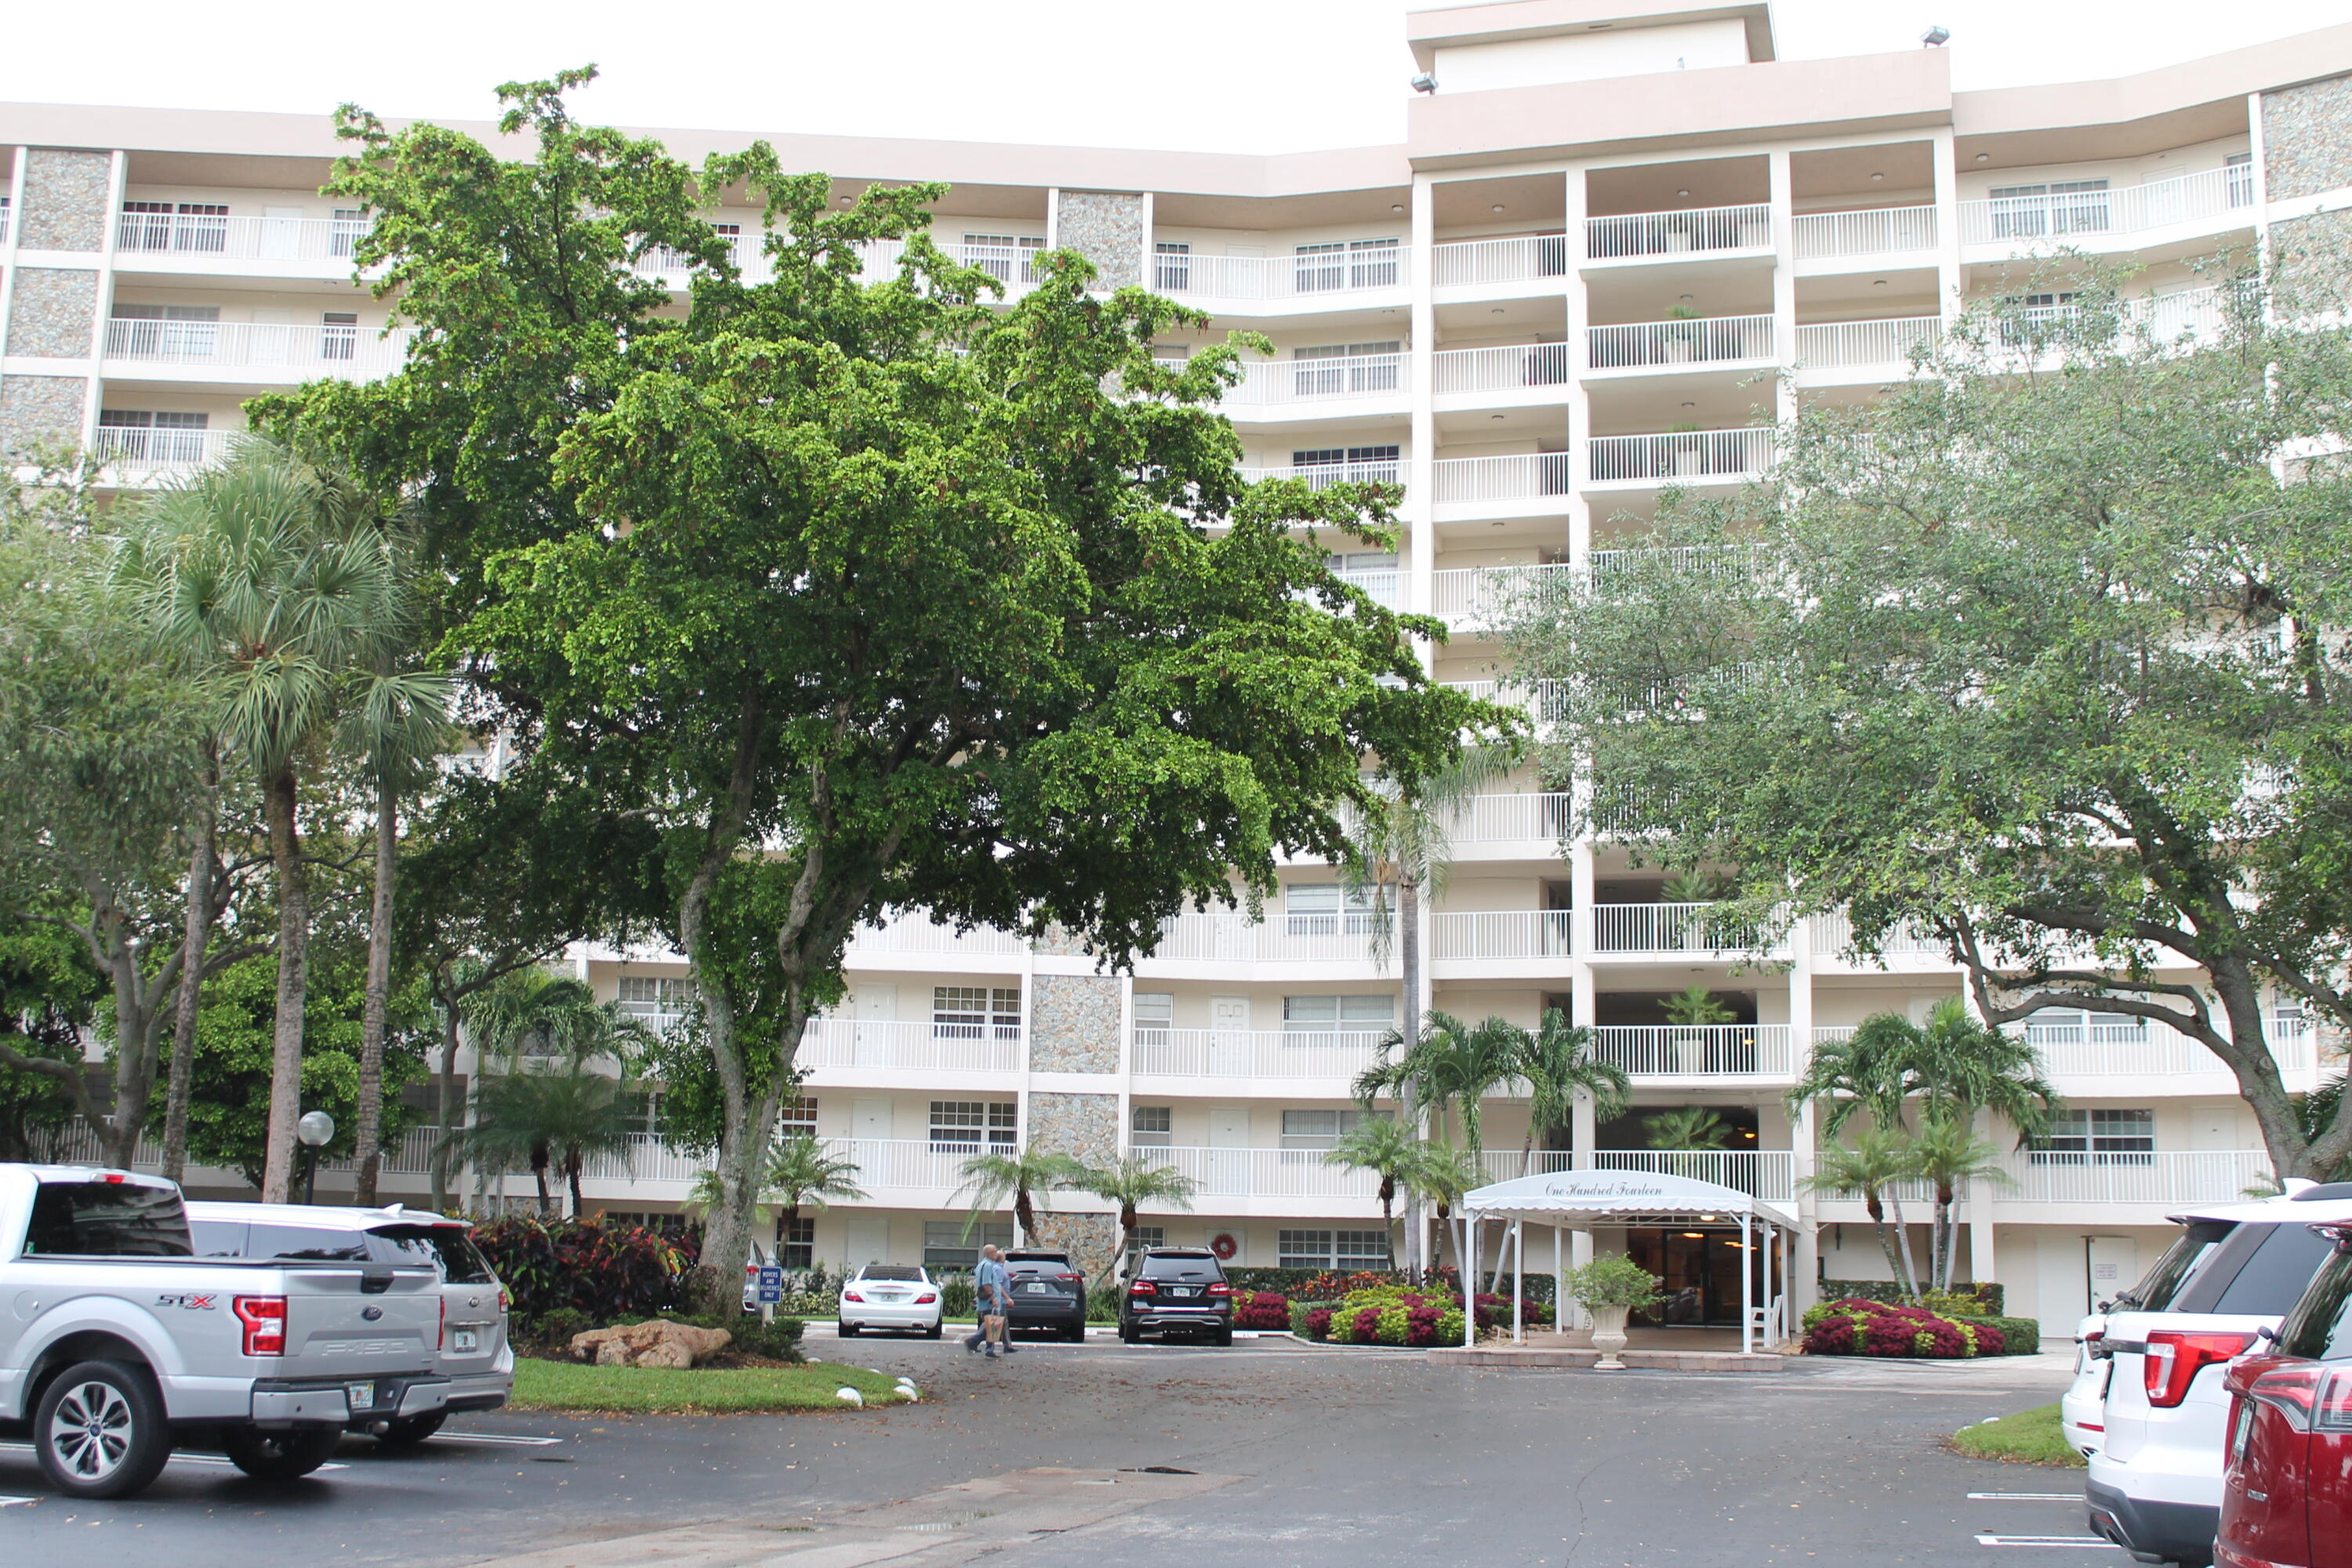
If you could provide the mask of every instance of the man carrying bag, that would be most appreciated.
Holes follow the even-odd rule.
[[[1011,1350],[1007,1335],[1007,1315],[1009,1309],[1009,1279],[1001,1250],[992,1244],[985,1246],[974,1273],[975,1310],[979,1321],[978,1331],[965,1341],[967,1352],[982,1352],[992,1359]]]

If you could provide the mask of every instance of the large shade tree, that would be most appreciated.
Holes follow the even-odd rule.
[[[1864,952],[1907,931],[1932,933],[1961,965],[1980,1017],[1997,1026],[2057,1006],[2124,1014],[2181,1031],[2231,1068],[2281,1175],[2320,1175],[2352,1151],[2352,1121],[2306,1130],[2284,1089],[2269,1008],[2281,998],[2339,1029],[2352,1025],[2352,466],[2315,457],[2352,422],[2352,337],[2341,322],[2243,276],[2222,277],[2195,340],[2173,332],[2185,315],[2126,302],[2117,279],[2079,267],[2066,311],[1978,308],[1876,401],[1808,406],[1782,432],[1775,479],[1745,496],[1668,504],[1652,543],[1710,550],[1631,552],[1604,595],[1562,595],[1522,618],[1510,640],[1528,674],[1566,680],[1552,772],[1564,778],[1588,766],[1607,820],[1675,863],[1738,867],[1735,904],[1759,920],[1844,908]],[[1692,559],[1745,562],[1744,570],[1689,571]]]
[[[891,907],[924,910],[950,924],[1073,931],[1114,962],[1146,947],[1187,904],[1260,897],[1283,850],[1338,858],[1341,804],[1369,800],[1359,767],[1370,755],[1406,788],[1444,763],[1492,711],[1428,682],[1403,622],[1332,576],[1301,529],[1392,539],[1382,490],[1241,481],[1237,437],[1212,405],[1238,373],[1228,346],[1162,365],[1152,346],[1202,320],[1133,289],[1104,293],[1076,255],[1041,258],[1038,285],[1008,307],[996,278],[954,262],[926,237],[936,184],[836,193],[825,176],[787,174],[763,144],[690,172],[654,143],[578,124],[562,102],[580,74],[503,89],[517,157],[430,124],[394,131],[352,109],[331,189],[376,215],[359,258],[422,335],[404,372],[368,386],[321,387],[261,411],[339,449],[374,482],[411,488],[443,570],[452,647],[525,754],[655,825],[667,932],[694,964],[698,1020],[721,1105],[704,1289],[727,1297],[804,1022],[842,994],[841,956],[856,926]],[[697,204],[722,196],[760,212],[748,277]],[[694,278],[685,309],[633,266],[661,247]]]

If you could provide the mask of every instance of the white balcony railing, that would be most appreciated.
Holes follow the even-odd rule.
[[[1433,283],[1438,289],[1564,277],[1568,270],[1568,239],[1564,234],[1449,242],[1434,246],[1433,258]]]
[[[1724,430],[1596,437],[1588,441],[1591,479],[1595,482],[1668,482],[1694,479],[1738,479],[1759,475],[1771,462],[1773,433],[1769,427]]]
[[[2001,1164],[2015,1184],[1992,1189],[1994,1204],[2170,1205],[2231,1201],[2244,1197],[2249,1188],[2267,1184],[2273,1169],[2269,1154],[2259,1150],[2131,1152],[2064,1152],[2051,1151],[2013,1151],[2004,1156]]]
[[[1572,821],[1572,796],[1565,792],[1513,794],[1483,794],[1471,797],[1450,818],[1450,837],[1454,844],[1556,841],[1564,837]]]
[[[1727,913],[1722,905],[1705,902],[1672,903],[1599,903],[1592,908],[1595,951],[1606,953],[1663,953],[1744,954],[1759,952],[1762,933]]]
[[[389,333],[352,325],[137,320],[117,318],[107,321],[103,351],[107,357],[164,363],[278,371],[288,378],[373,378],[400,368],[415,332],[402,328]]]
[[[1467,504],[1567,496],[1570,491],[1571,456],[1563,452],[1438,459],[1433,463],[1435,499],[1441,504]]]
[[[1531,683],[1486,679],[1444,681],[1440,684],[1476,699],[1523,710],[1539,724],[1557,719],[1562,710],[1566,696],[1565,682],[1552,679],[1542,679]]]
[[[1409,280],[1408,253],[1402,246],[1354,247],[1333,246],[1287,257],[1244,257],[1161,253],[1153,257],[1152,285],[1155,291],[1178,297],[1250,300],[1321,297],[1397,289]]]
[[[1810,367],[1888,366],[1907,364],[1914,352],[1935,341],[1942,330],[1941,317],[1928,316],[1857,321],[1801,324],[1797,329],[1797,360]]]
[[[877,924],[860,926],[852,936],[847,951],[856,953],[902,952],[983,956],[1016,956],[1027,951],[1023,938],[1012,933],[983,927],[961,933],[950,925],[937,923],[919,914],[893,914]]]
[[[1681,1151],[1625,1151],[1596,1150],[1592,1156],[1592,1168],[1685,1176],[1729,1188],[1769,1202],[1788,1203],[1795,1197],[1794,1155],[1787,1150]]]
[[[809,1021],[794,1061],[802,1068],[818,1068],[1009,1073],[1023,1070],[1025,1044],[1020,1028],[1008,1026],[943,1024],[917,1020],[894,1021],[826,1017]]]
[[[1497,625],[1510,618],[1522,605],[1542,602],[1547,595],[1559,592],[1574,582],[1573,567],[1564,563],[1553,564],[1445,569],[1433,574],[1432,612],[1457,624]]]
[[[1361,590],[1377,604],[1391,609],[1402,608],[1405,573],[1395,569],[1352,569],[1333,572],[1335,577]]]
[[[142,257],[168,254],[205,258],[349,263],[371,226],[367,218],[327,219],[178,213],[124,213],[118,216],[117,250]]]
[[[2057,1018],[2039,1016],[2026,1020],[2022,1033],[2042,1059],[2046,1072],[2053,1077],[2138,1076],[2163,1077],[2228,1073],[2227,1065],[2200,1042],[2158,1020],[2107,1021],[2062,1016]],[[2304,1017],[2273,1014],[2265,1019],[2265,1034],[2273,1057],[2283,1071],[2306,1070],[2314,1066],[2313,1040]]]
[[[1588,363],[1593,371],[1638,367],[1664,367],[1719,362],[1769,359],[1773,353],[1773,317],[1759,315],[1605,325],[1588,328]]]
[[[1453,911],[1436,913],[1432,923],[1432,956],[1436,959],[1533,960],[1568,957],[1570,952],[1572,914],[1563,910]]]
[[[1864,256],[1934,249],[1937,243],[1937,209],[1931,205],[1796,215],[1792,223],[1793,255],[1799,260],[1850,256]]]
[[[1677,574],[1762,582],[1773,557],[1759,544],[1737,544],[1717,546],[1643,547],[1593,550],[1588,557],[1590,581],[1595,590],[1607,592],[1612,578],[1661,568]]]
[[[1360,461],[1296,465],[1285,467],[1241,467],[1236,470],[1244,481],[1255,482],[1272,479],[1295,479],[1303,481],[1318,491],[1342,483],[1375,483],[1402,487],[1404,480],[1404,467],[1394,458]]]
[[[1322,1150],[1166,1146],[1139,1148],[1130,1152],[1175,1169],[1197,1184],[1196,1205],[1201,1199],[1255,1197],[1375,1200],[1378,1179],[1369,1171],[1347,1169],[1326,1163]]]
[[[1166,922],[1150,958],[1162,961],[1243,963],[1364,963],[1370,961],[1376,921],[1369,912],[1339,914],[1291,914],[1273,911],[1264,922],[1254,922],[1243,914],[1195,912],[1178,916]]]
[[[1438,395],[1514,392],[1540,387],[1566,387],[1573,370],[1570,346],[1562,342],[1507,346],[1440,350],[1433,356],[1433,391]]]
[[[1783,1025],[1730,1025],[1701,1026],[1603,1026],[1597,1028],[1598,1058],[1635,1077],[1790,1077],[1792,1070],[1790,1026]]]
[[[1853,934],[1849,916],[1842,910],[1815,914],[1807,919],[1814,963],[1828,962],[1872,966],[1853,951]],[[1885,960],[1906,960],[1938,964],[1950,963],[1949,948],[1942,938],[1905,925],[1885,936],[1882,952]]]
[[[1245,363],[1244,380],[1225,393],[1222,405],[1228,407],[1254,407],[1398,397],[1405,391],[1407,374],[1406,357],[1399,353],[1282,361],[1260,361]]]
[[[1678,211],[1591,217],[1585,223],[1585,256],[1591,260],[1662,258],[1767,247],[1772,244],[1771,210],[1765,203]]]
[[[1132,1034],[1132,1071],[1138,1076],[1235,1079],[1315,1079],[1345,1085],[1373,1062],[1382,1032],[1296,1032],[1236,1029],[1138,1028]]]
[[[2252,222],[2253,191],[2251,167],[2240,165],[2109,189],[2061,191],[1969,201],[1958,204],[1962,244],[2022,247],[2079,243],[2085,237],[2194,225],[2213,228]]]
[[[220,461],[247,433],[241,430],[102,426],[97,432],[93,451],[102,463],[111,467],[191,468]]]

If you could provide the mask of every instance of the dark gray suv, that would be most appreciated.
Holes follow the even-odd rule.
[[[1219,1346],[1233,1343],[1233,1292],[1213,1253],[1204,1248],[1160,1248],[1144,1252],[1139,1269],[1122,1299],[1119,1331],[1122,1342],[1136,1343],[1147,1333],[1189,1333],[1207,1338]]]

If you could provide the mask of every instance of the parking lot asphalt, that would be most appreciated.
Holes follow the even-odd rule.
[[[175,1568],[251,1568],[254,1563],[552,1564],[950,1563],[1011,1551],[1025,1563],[1069,1565],[1204,1549],[1270,1567],[1391,1563],[1623,1565],[2117,1563],[2123,1554],[2084,1540],[2078,1472],[1999,1465],[1949,1454],[1939,1440],[1962,1424],[2056,1399],[2066,1375],[2054,1360],[1956,1367],[1799,1360],[1782,1373],[1747,1375],[1440,1368],[1415,1353],[1312,1347],[1273,1337],[1231,1347],[1032,1343],[1001,1363],[967,1356],[954,1341],[835,1340],[817,1331],[811,1353],[916,1379],[925,1402],[894,1408],[740,1417],[549,1417],[504,1413],[461,1417],[419,1451],[391,1456],[348,1438],[333,1469],[291,1486],[257,1483],[206,1455],[182,1456],[142,1499],[100,1505],[47,1496],[28,1450],[0,1446],[0,1561],[30,1564],[166,1560]],[[880,1515],[848,1511],[1042,1467],[1084,1471],[1087,1508],[1040,1497],[959,1509],[928,1501]]]

